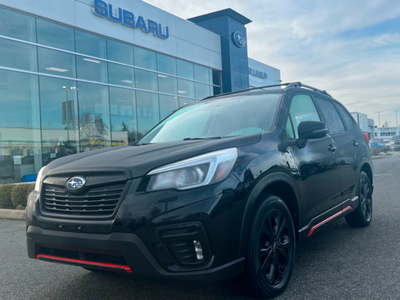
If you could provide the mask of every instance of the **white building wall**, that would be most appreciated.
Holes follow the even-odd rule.
[[[156,37],[150,33],[144,33],[140,29],[136,29],[96,16],[92,11],[92,0],[0,0],[0,5],[2,5],[77,28],[126,42],[159,52],[180,58],[218,70],[222,70],[221,47],[220,36],[214,33],[142,1],[138,0],[108,0],[104,2],[112,4],[115,9],[119,7],[131,12],[136,16],[142,16],[145,20],[150,19],[169,28],[169,39],[163,39]]]
[[[267,65],[263,63],[253,59],[249,58],[248,60],[249,70],[249,83],[250,87],[256,87],[268,85],[273,85],[281,83],[280,70]]]

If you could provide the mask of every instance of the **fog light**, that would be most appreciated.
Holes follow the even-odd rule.
[[[202,259],[203,261],[203,250],[200,242],[196,240],[193,240],[194,247],[196,255],[197,260],[201,261]]]

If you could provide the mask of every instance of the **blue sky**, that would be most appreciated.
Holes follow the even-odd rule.
[[[334,1],[256,0],[244,1],[230,0],[208,1],[178,0],[145,0],[149,3],[185,19],[207,13],[227,8],[232,8],[253,21],[247,26],[249,56],[281,70],[282,81],[299,81],[326,90],[345,105],[351,111],[364,112],[378,124],[377,111],[382,111],[380,115],[381,125],[387,120],[394,127],[396,123],[395,111],[397,108],[400,123],[400,7],[398,1],[370,0]]]

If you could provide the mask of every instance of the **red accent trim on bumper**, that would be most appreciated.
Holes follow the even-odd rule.
[[[308,235],[309,238],[313,233],[314,230],[321,226],[330,221],[338,216],[339,216],[346,212],[346,211],[351,210],[353,211],[353,208],[351,206],[347,206],[347,207],[343,209],[335,214],[324,220],[312,227]]]
[[[108,267],[122,269],[129,273],[133,273],[132,272],[129,266],[104,263],[89,261],[74,259],[60,257],[47,255],[41,254],[36,255],[37,260],[38,259],[45,258],[58,261],[64,261],[68,262],[77,263],[84,265],[91,265],[103,267]]]

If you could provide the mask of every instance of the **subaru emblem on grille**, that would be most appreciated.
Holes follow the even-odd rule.
[[[67,181],[66,186],[68,190],[74,191],[78,190],[85,185],[86,181],[84,178],[80,177],[72,177]]]

